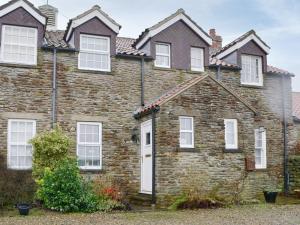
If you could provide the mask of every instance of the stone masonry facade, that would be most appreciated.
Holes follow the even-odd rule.
[[[289,150],[295,144],[291,100],[291,76],[265,72],[263,76],[264,84],[261,88],[240,85],[241,73],[239,66],[209,64],[210,59],[205,58],[205,72],[196,72],[189,69],[164,69],[155,67],[153,58],[142,55],[111,54],[111,71],[107,72],[82,70],[78,69],[78,49],[67,49],[57,48],[57,83],[56,112],[57,122],[74,141],[70,154],[76,155],[77,122],[95,122],[102,123],[102,170],[81,172],[90,178],[96,175],[108,175],[122,180],[124,189],[130,198],[139,195],[141,178],[141,156],[140,135],[141,123],[152,118],[150,114],[134,119],[134,112],[141,107],[142,87],[142,73],[144,77],[143,82],[145,105],[157,99],[174,87],[197,77],[208,77],[164,104],[156,114],[155,146],[157,151],[156,160],[156,191],[158,204],[165,205],[192,185],[202,185],[205,180],[205,189],[213,189],[220,184],[219,192],[225,196],[233,196],[232,185],[238,182],[244,184],[240,195],[245,199],[255,199],[268,184],[275,180],[280,185],[283,181],[284,148],[283,143],[283,109],[284,107],[288,126],[288,146]],[[29,66],[0,63],[0,155],[7,156],[7,132],[8,119],[30,119],[36,121],[37,133],[51,129],[52,121],[52,111],[53,47],[38,48],[37,65]],[[267,134],[267,169],[250,171],[246,171],[245,158],[254,158],[254,129],[265,127]],[[179,149],[179,116],[190,116],[194,118],[195,144],[194,149]],[[224,146],[224,121],[228,118],[238,119],[238,150],[234,152],[226,152]],[[233,95],[226,88],[234,91],[241,99]],[[93,19],[93,23],[102,22]],[[85,33],[89,31],[81,26]],[[186,23],[179,22],[182,27]],[[113,42],[117,37],[113,34]],[[110,47],[115,51],[115,45]],[[141,70],[144,65],[144,74]],[[253,112],[252,107],[258,112]],[[205,43],[201,38],[201,44]],[[208,50],[208,44],[204,49]]]

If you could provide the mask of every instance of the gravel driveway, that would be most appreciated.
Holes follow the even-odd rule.
[[[249,225],[300,225],[300,205],[271,206],[269,205],[258,205],[254,206],[245,206],[230,208],[211,210],[183,211],[156,211],[142,212],[116,213],[72,214],[67,214],[47,213],[41,216],[17,217],[0,217],[0,224],[7,224],[16,225],[20,224],[37,225],[83,225],[92,224],[115,225],[129,225],[134,224],[138,225],[147,224],[160,224],[169,225],[186,224],[191,225],[195,224],[212,225]]]

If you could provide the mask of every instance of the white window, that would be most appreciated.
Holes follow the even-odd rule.
[[[169,44],[165,44],[159,43],[160,44],[156,44],[156,53],[155,66],[157,67],[170,68],[170,46]]]
[[[102,142],[101,138],[102,134],[102,123],[80,122],[78,123],[77,124],[77,150],[78,164],[81,169],[101,169],[102,153]]]
[[[204,52],[202,48],[191,47],[191,70],[194,71],[204,71]]]
[[[35,136],[36,130],[36,122],[33,120],[22,120],[12,119],[8,121],[8,168],[21,170],[24,169],[32,169],[32,145],[28,142]]]
[[[2,28],[1,56],[1,61],[7,63],[35,65],[37,64],[37,29],[35,28],[24,27],[3,25]]]
[[[102,71],[110,71],[110,38],[106,37],[96,36],[81,34],[80,37],[80,43],[79,64],[79,69],[91,70]]]
[[[259,128],[261,129],[255,129],[255,167],[258,169],[263,169],[267,168],[266,151],[266,130],[263,128]]]
[[[241,81],[242,84],[251,85],[262,86],[263,84],[262,64],[262,58],[258,56],[246,55],[242,55],[241,58],[242,62]]]
[[[235,119],[226,119],[224,120],[225,128],[225,148],[228,149],[238,149],[238,133],[237,120]]]
[[[180,147],[183,148],[194,148],[194,132],[193,117],[187,117],[181,116],[180,118],[179,116],[180,124]]]

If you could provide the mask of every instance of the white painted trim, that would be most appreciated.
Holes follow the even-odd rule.
[[[7,166],[9,169],[18,170],[29,170],[33,167],[14,167],[10,165],[10,157],[11,147],[10,149],[11,141],[11,123],[16,121],[19,122],[28,122],[33,124],[33,128],[32,133],[33,131],[33,138],[36,134],[36,120],[20,119],[8,119],[7,134]]]
[[[78,68],[84,70],[99,71],[110,72],[111,70],[111,61],[110,44],[110,39],[109,37],[93,35],[80,34],[80,51],[78,55]],[[96,68],[82,67],[80,64],[80,56],[81,52],[89,53],[102,54],[107,54],[108,56],[108,68],[106,69],[101,69],[103,68],[97,69]],[[108,43],[108,51],[103,51],[84,49],[81,48],[81,38],[83,37],[89,37],[101,39],[106,39]]]
[[[270,48],[264,44],[261,40],[256,37],[256,35],[252,34],[243,40],[239,42],[238,42],[231,47],[217,55],[216,54],[216,58],[221,59],[226,56],[238,49],[245,45],[246,44],[250,41],[252,40],[268,54],[270,53]]]
[[[209,37],[200,29],[189,19],[182,13],[179,14],[173,18],[167,21],[158,27],[154,29],[149,31],[147,35],[137,43],[136,48],[139,49],[141,48],[148,39],[154,36],[170,26],[180,20],[182,20],[197,34],[206,42],[210,45],[212,45],[212,39]]]
[[[235,119],[224,119],[225,131],[225,149],[233,150],[238,149],[238,129],[237,120]],[[234,144],[228,144],[226,139],[227,133],[226,124],[228,123],[233,123],[234,125]]]
[[[46,25],[46,17],[43,16],[38,13],[30,6],[25,2],[22,0],[20,0],[16,2],[15,3],[8,6],[0,11],[0,17],[1,17],[11,12],[20,7],[24,8],[25,10],[31,14],[34,18],[38,20],[41,24]]]
[[[94,125],[98,126],[99,130],[99,142],[97,143],[89,143],[87,144],[92,144],[99,146],[100,152],[100,166],[80,166],[78,167],[82,170],[101,170],[102,168],[102,132],[102,123],[94,122],[77,122],[77,127],[76,136],[77,134],[76,142],[77,140],[76,147],[76,155],[78,158],[78,145],[86,145],[87,143],[83,143],[80,142],[80,137],[79,133],[80,129],[80,125]]]
[[[194,148],[194,119],[193,117],[183,116],[179,116],[179,123],[180,131],[179,140],[180,148]],[[181,144],[181,134],[182,132],[189,133],[193,134],[192,135],[192,143],[191,145],[187,145]],[[182,130],[181,127],[181,119],[191,119],[192,125],[192,130]]]
[[[72,20],[72,21],[67,34],[66,36],[66,40],[69,40],[69,38],[71,34],[73,29],[94,18],[95,16],[116,33],[118,34],[120,29],[119,25],[115,25],[117,24],[111,22],[108,18],[99,11],[96,9],[93,11],[87,15],[78,19],[76,19]]]
[[[167,56],[169,58],[168,62],[168,66],[160,65],[158,65],[156,59],[155,59],[154,64],[155,67],[164,68],[171,68],[171,48],[170,44],[166,43],[155,43],[155,57],[156,58],[157,55],[163,56]],[[157,53],[156,46],[159,45],[163,45],[168,46],[168,48],[169,54]]]
[[[22,27],[24,28],[33,29],[35,32],[35,46],[23,44],[22,46],[30,47],[34,47],[34,59],[33,63],[28,63],[13,61],[11,61],[4,59],[4,53],[5,35],[5,29],[8,27],[21,27],[19,26],[7,25],[3,25],[2,27],[1,36],[1,40],[0,61],[1,62],[14,64],[31,65],[37,65],[37,54],[38,36],[38,31],[36,28],[28,27]]]

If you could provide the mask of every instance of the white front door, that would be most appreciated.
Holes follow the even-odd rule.
[[[152,194],[152,121],[150,120],[141,124],[141,192],[147,194]]]

